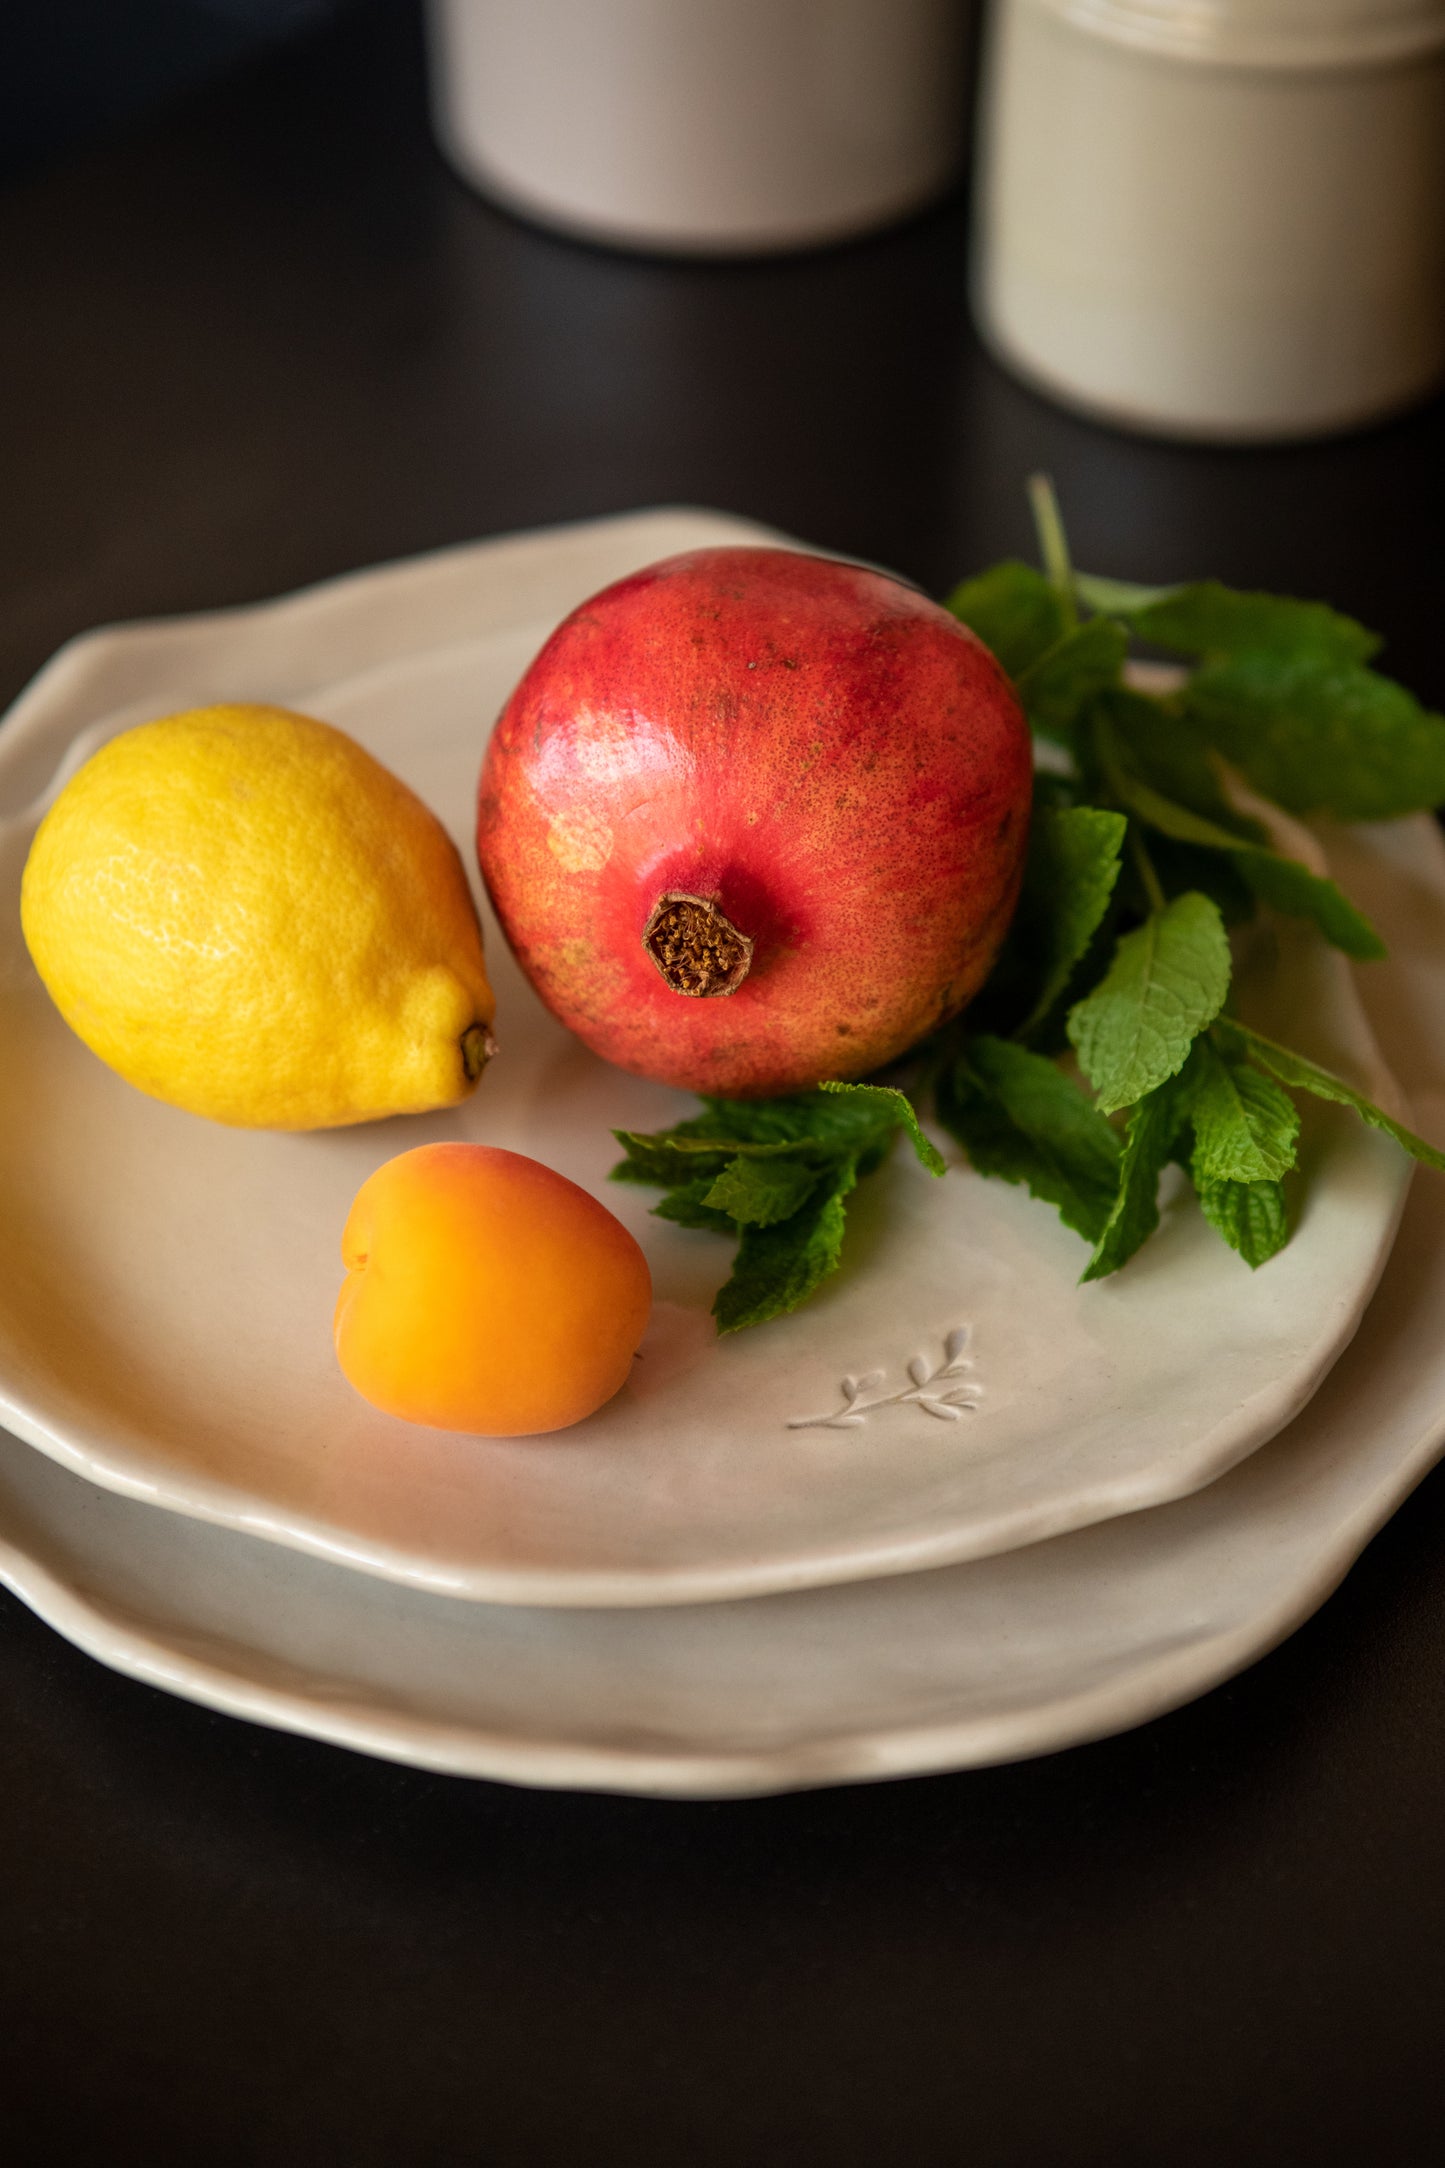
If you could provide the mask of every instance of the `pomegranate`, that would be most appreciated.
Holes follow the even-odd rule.
[[[1032,784],[1029,732],[1008,681],[985,647],[948,613],[903,583],[858,567],[776,548],[703,549],[666,560],[612,585],[566,618],[533,661],[499,719],[482,769],[477,846],[483,875],[508,941],[542,999],[591,1049],[625,1069],[697,1092],[745,1098],[786,1093],[877,1069],[960,1009],[987,975],[1017,899]]]

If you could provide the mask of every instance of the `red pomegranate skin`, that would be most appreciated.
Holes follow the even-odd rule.
[[[1017,900],[1032,797],[1029,730],[1007,678],[984,645],[944,610],[903,583],[847,564],[774,548],[712,548],[669,558],[615,584],[578,608],[547,641],[508,701],[485,755],[479,797],[480,868],[507,939],[544,1003],[594,1051],[624,1069],[696,1092],[738,1098],[778,1095],[873,1072],[960,1010],[988,973]],[[700,997],[672,990],[642,942],[655,903],[670,892],[710,899],[755,947],[737,991]]]

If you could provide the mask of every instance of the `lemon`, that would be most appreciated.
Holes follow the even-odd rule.
[[[107,743],[65,786],[39,826],[23,875],[22,924],[31,955],[61,1014],[89,1048],[140,1090],[223,1123],[305,1130],[451,1105],[469,1095],[492,1048],[488,1027],[494,1012],[478,921],[458,853],[438,820],[401,781],[337,728],[278,708],[225,704],[174,715],[134,728]]]

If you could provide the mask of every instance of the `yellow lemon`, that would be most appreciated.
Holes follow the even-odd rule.
[[[25,941],[64,1019],[96,1054],[140,1090],[204,1116],[238,1125],[307,1130],[454,1104],[471,1092],[490,1051],[493,1005],[476,914],[458,853],[437,819],[400,780],[337,728],[278,708],[226,704],[149,722],[110,741],[68,782],[38,828],[25,870],[21,899]]]

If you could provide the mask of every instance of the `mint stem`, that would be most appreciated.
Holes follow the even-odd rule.
[[[1051,478],[1039,472],[1028,479],[1027,489],[1044,569],[1063,606],[1067,628],[1071,630],[1077,626],[1078,620],[1073,571],[1066,534],[1057,497]]]
[[[1161,912],[1165,909],[1167,900],[1149,854],[1135,824],[1131,819],[1128,834],[1131,851],[1152,911]]]

